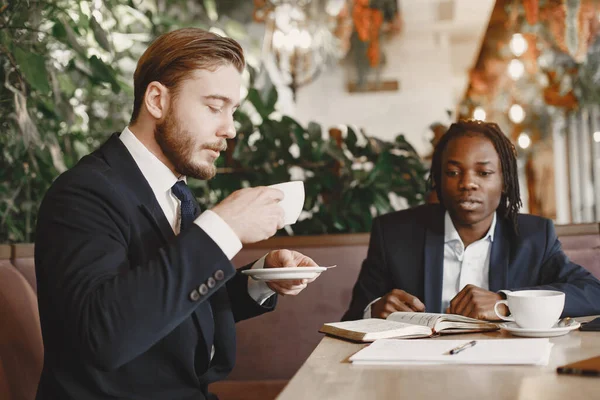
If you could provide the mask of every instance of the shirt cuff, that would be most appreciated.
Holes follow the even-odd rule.
[[[275,292],[270,289],[267,285],[265,281],[257,281],[249,277],[248,278],[248,292],[249,296],[255,300],[259,305],[261,305],[272,296]],[[264,264],[266,255],[255,262],[251,269],[260,269],[264,268]]]
[[[205,231],[208,236],[214,241],[228,258],[230,261],[242,248],[242,244],[236,234],[226,222],[214,212],[208,210],[203,212],[200,216],[195,219],[194,223]]]
[[[378,298],[377,298],[368,304],[364,310],[363,314],[363,318],[365,319],[372,318],[371,309],[372,305],[376,302],[382,298],[380,297]]]

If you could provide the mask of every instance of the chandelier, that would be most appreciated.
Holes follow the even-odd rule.
[[[263,59],[274,64],[279,74],[279,80],[290,88],[295,99],[298,88],[312,82],[327,66],[343,57],[343,52],[339,39],[334,32],[338,24],[338,17],[345,6],[345,0],[255,0],[255,9],[254,16],[256,20],[265,22],[266,26],[263,47]]]

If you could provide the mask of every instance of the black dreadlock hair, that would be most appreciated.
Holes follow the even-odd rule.
[[[439,201],[443,205],[441,190],[442,162],[443,153],[450,141],[456,138],[472,134],[479,134],[489,139],[493,144],[499,156],[503,175],[503,191],[497,211],[503,217],[511,221],[514,232],[518,234],[517,214],[522,204],[520,195],[516,155],[516,148],[501,130],[496,123],[485,122],[474,120],[462,120],[452,124],[441,138],[434,150],[429,179],[429,186],[436,191]]]

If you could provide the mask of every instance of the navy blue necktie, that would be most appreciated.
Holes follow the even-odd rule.
[[[183,180],[179,180],[171,188],[172,192],[180,201],[181,219],[180,234],[186,229],[190,227],[193,223],[200,211],[200,207],[190,189]],[[207,309],[210,315],[210,319],[213,320],[212,303],[209,300]],[[214,331],[213,334],[209,339],[213,345],[214,337]],[[208,336],[207,332],[203,332],[203,334]]]
[[[179,180],[171,188],[172,192],[180,201],[181,218],[180,233],[192,225],[196,217],[199,210],[199,206],[192,192],[183,180]]]

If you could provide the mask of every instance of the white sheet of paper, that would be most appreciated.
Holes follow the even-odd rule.
[[[391,364],[400,365],[429,364],[481,364],[532,365],[548,365],[552,345],[546,337],[539,339],[496,339],[478,340],[476,345],[454,355],[447,354],[451,350],[471,340],[440,340],[424,339],[414,340],[380,339],[350,357],[350,361],[358,365],[387,365]]]

